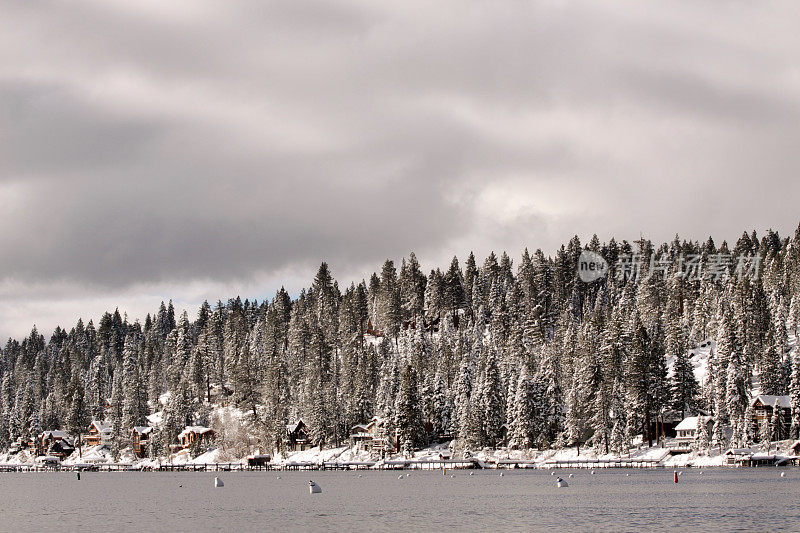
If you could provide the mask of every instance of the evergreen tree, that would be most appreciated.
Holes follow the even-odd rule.
[[[395,409],[395,423],[403,452],[408,455],[415,449],[423,445],[424,431],[421,417],[417,375],[412,365],[408,365],[403,373]]]

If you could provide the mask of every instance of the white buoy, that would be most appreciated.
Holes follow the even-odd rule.
[[[558,488],[565,488],[569,486],[567,482],[560,477],[558,477],[556,481],[558,482],[556,484]]]
[[[626,477],[629,477],[631,475],[628,473],[626,473]]]
[[[214,484],[215,488],[219,488],[224,487],[224,483],[223,482],[219,477],[215,477],[214,480]]]
[[[549,475],[554,476],[555,475],[554,472],[551,471],[551,474]]]
[[[313,481],[309,481],[309,490],[310,494],[317,494],[322,493],[322,488],[318,485],[312,480]]]
[[[786,473],[785,472],[781,472],[780,477],[786,477]]]

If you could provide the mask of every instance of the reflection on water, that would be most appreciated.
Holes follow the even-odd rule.
[[[225,488],[214,488],[213,473],[83,473],[80,480],[68,473],[0,474],[0,531],[80,530],[89,527],[113,531],[224,531],[349,530],[376,531],[421,530],[548,530],[571,531],[669,530],[674,531],[721,530],[800,531],[800,469],[765,469],[690,469],[685,469],[675,485],[672,470],[625,470],[601,471],[573,470],[568,488],[558,489],[549,471],[506,471],[502,478],[497,471],[455,471],[455,478],[435,472],[416,472],[401,480],[393,472],[275,472],[222,474]],[[323,494],[309,495],[308,481],[313,478],[323,489]]]

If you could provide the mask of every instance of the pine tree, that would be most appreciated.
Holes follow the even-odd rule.
[[[395,410],[395,423],[401,443],[403,452],[408,455],[423,444],[424,433],[420,409],[417,375],[412,365],[408,365],[403,373]]]
[[[796,346],[793,350],[790,356],[792,367],[790,386],[791,408],[791,418],[790,437],[795,439],[800,438],[799,434],[800,430],[800,349]]]
[[[697,425],[695,434],[697,435],[695,444],[696,448],[700,451],[704,451],[708,450],[709,446],[710,440],[707,423],[704,416],[698,414],[697,419]]]
[[[732,445],[735,447],[742,447],[746,446],[747,436],[745,414],[748,403],[748,395],[744,364],[738,352],[734,351],[730,356],[728,365],[726,378],[727,382],[726,393],[726,406],[733,432],[732,437]]]
[[[482,441],[486,446],[495,447],[500,439],[504,417],[503,407],[504,403],[502,396],[500,377],[495,356],[492,352],[488,357],[484,368],[479,395],[482,423],[483,421]]]
[[[146,400],[139,375],[139,364],[136,340],[129,334],[125,340],[123,351],[123,377],[121,431],[123,442],[127,445],[133,446],[132,427],[144,425],[147,412]]]
[[[75,374],[69,386],[68,393],[69,409],[66,420],[66,428],[68,433],[79,438],[90,422],[88,408],[85,401],[85,391],[82,383],[77,374]]]

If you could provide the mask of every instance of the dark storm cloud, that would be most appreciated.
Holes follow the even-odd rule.
[[[632,2],[384,2],[142,1],[0,2],[0,325],[0,334],[19,333],[41,317],[66,323],[118,300],[138,316],[160,298],[174,297],[187,304],[249,290],[267,296],[282,282],[299,285],[322,259],[331,263],[337,276],[365,277],[387,257],[399,258],[414,249],[427,267],[444,264],[453,254],[542,247],[548,253],[573,234],[668,239],[672,236],[734,238],[744,229],[774,227],[787,234],[797,225],[798,113],[800,109],[799,8],[792,1],[763,4],[676,2],[659,7]]]

